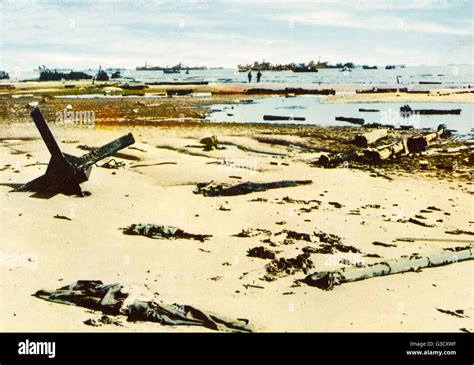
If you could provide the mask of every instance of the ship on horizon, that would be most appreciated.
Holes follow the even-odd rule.
[[[136,69],[138,71],[163,71],[169,73],[177,73],[182,70],[207,70],[207,66],[198,66],[192,67],[183,65],[181,62],[174,66],[170,67],[157,66],[153,66],[147,65],[146,61],[144,66],[137,66]],[[174,71],[175,72],[170,72],[170,71]]]

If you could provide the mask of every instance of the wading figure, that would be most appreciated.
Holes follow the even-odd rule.
[[[252,79],[252,75],[251,71],[249,71],[248,76],[248,81],[250,84]]]
[[[257,74],[257,83],[259,83],[262,75],[261,71],[259,70]]]

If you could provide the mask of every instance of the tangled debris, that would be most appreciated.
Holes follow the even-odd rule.
[[[287,275],[291,275],[301,271],[307,275],[308,270],[314,267],[313,263],[310,259],[310,253],[304,253],[292,258],[283,258],[275,259],[266,265],[266,270],[267,274],[263,278],[264,280],[269,281],[273,281],[280,277]]]
[[[100,167],[108,169],[117,169],[125,167],[126,164],[124,162],[115,160],[116,159],[110,159],[110,160],[106,162],[99,166]]]
[[[282,234],[286,234],[286,238],[289,239],[302,240],[306,241],[311,242],[311,235],[307,233],[303,233],[295,231],[285,229],[275,234],[277,236]]]
[[[247,319],[230,319],[205,311],[200,310],[189,305],[169,304],[160,303],[154,300],[149,301],[133,299],[133,293],[128,291],[120,284],[104,284],[98,280],[80,280],[71,284],[52,291],[40,290],[33,295],[39,298],[57,303],[84,307],[110,315],[126,315],[128,321],[142,321],[157,322],[163,325],[177,325],[200,326],[219,331],[252,332],[252,328]],[[90,321],[91,326],[98,322]]]
[[[314,234],[318,237],[320,242],[324,244],[318,249],[320,253],[324,253],[326,254],[335,252],[335,250],[346,253],[348,252],[355,253],[361,253],[361,251],[355,247],[349,245],[345,245],[341,242],[342,238],[336,235],[332,234],[328,234],[324,232],[315,232]]]
[[[155,239],[192,239],[197,240],[202,242],[211,237],[213,235],[194,234],[188,233],[176,227],[168,226],[164,225],[148,224],[133,224],[125,228],[122,228],[124,234],[131,235],[140,235]]]
[[[268,229],[254,228],[249,228],[247,229],[242,229],[241,232],[235,235],[237,237],[254,237],[260,235],[270,235],[272,234],[271,231],[267,230]]]
[[[275,259],[276,257],[276,253],[268,249],[263,246],[259,246],[252,248],[247,251],[247,256],[251,257],[255,257],[263,259]]]
[[[110,325],[123,326],[122,322],[119,320],[112,318],[111,317],[106,315],[102,315],[102,316],[95,318],[90,318],[83,322],[85,324],[89,326],[98,327],[105,325]]]
[[[307,185],[312,183],[312,180],[285,180],[283,181],[264,183],[259,183],[247,182],[232,186],[228,186],[227,184],[217,184],[212,181],[209,183],[201,183],[197,184],[193,192],[196,194],[202,194],[205,196],[230,196],[245,195],[254,192],[260,192],[272,189],[290,187],[294,187],[300,185]]]

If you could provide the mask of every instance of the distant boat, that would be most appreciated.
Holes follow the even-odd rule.
[[[63,72],[59,72],[56,70],[53,71],[44,66],[43,67],[39,66],[40,72],[39,81],[59,81],[63,79],[66,80],[75,80],[92,79],[94,76],[87,74],[83,72],[73,71],[72,70],[68,73]]]
[[[387,69],[395,69],[395,65],[387,65],[386,64],[385,69],[389,70]]]
[[[168,74],[175,74],[180,73],[182,72],[178,69],[174,69],[174,68],[172,69],[163,69],[163,73]]]
[[[206,70],[207,68],[206,66],[202,66],[192,67],[186,66],[181,63],[178,64],[172,67],[152,66],[148,66],[146,62],[145,65],[141,67],[136,67],[137,72],[138,71],[154,71],[175,70],[180,70],[178,71],[185,70]],[[169,73],[171,72],[166,72]]]
[[[361,67],[365,70],[372,69],[378,69],[378,67],[374,65],[375,66],[364,65]]]
[[[112,79],[120,78],[121,76],[121,75],[120,71],[116,71],[112,73],[111,78]]]
[[[100,66],[99,65],[99,69],[95,77],[95,80],[100,81],[108,81],[109,79],[109,77],[106,71],[102,70]]]
[[[291,65],[290,67],[291,71],[296,72],[319,72],[315,65],[310,63],[309,65],[303,64]]]

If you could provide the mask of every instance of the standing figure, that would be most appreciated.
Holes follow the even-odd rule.
[[[257,74],[257,83],[259,83],[262,75],[261,71],[259,70]]]
[[[251,83],[252,77],[251,69],[248,74],[248,82]]]

